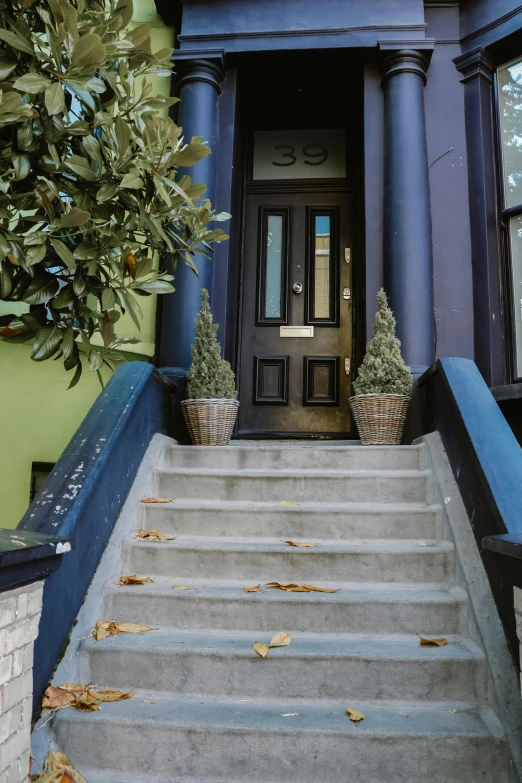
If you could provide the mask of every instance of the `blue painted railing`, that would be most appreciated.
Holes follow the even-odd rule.
[[[170,426],[171,394],[176,388],[166,375],[145,362],[131,362],[121,366],[98,397],[44,485],[20,523],[18,529],[76,539],[76,548],[64,561],[61,568],[49,577],[44,587],[44,602],[39,634],[35,644],[34,687],[34,707],[38,706],[81,606],[83,600],[152,436],[156,433],[168,433]]]
[[[424,431],[439,430],[472,527],[513,656],[518,663],[519,651],[513,606],[513,580],[486,540],[494,536],[520,536],[522,532],[522,450],[495,400],[474,363],[469,359],[449,358],[438,360],[419,380],[425,417]]]

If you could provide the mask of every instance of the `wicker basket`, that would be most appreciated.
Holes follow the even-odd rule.
[[[194,445],[218,446],[229,445],[235,422],[239,405],[239,401],[232,399],[205,399],[191,399],[183,401],[181,405],[185,421]]]
[[[355,396],[349,398],[351,408],[363,445],[400,445],[410,398],[406,396],[397,394],[364,394]]]

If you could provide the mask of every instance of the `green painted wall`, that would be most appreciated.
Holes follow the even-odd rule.
[[[29,505],[32,462],[56,462],[65,447],[99,393],[100,387],[96,374],[91,374],[86,366],[79,384],[71,391],[66,390],[73,373],[66,373],[60,361],[49,361],[37,364],[30,360],[30,345],[13,345],[0,341],[0,410],[2,414],[2,424],[0,428],[0,527],[15,528]],[[147,24],[151,27],[152,49],[156,51],[173,45],[173,30],[165,26],[156,12],[154,0],[134,0],[135,10],[132,25]],[[142,343],[128,347],[136,356],[128,358],[146,358],[154,354],[156,304],[155,297],[139,298],[144,314],[139,335]],[[150,77],[156,92],[170,95],[170,77]],[[118,333],[125,336],[137,336],[137,331],[130,319],[124,318],[118,324]],[[0,301],[0,313],[23,312],[22,307]]]

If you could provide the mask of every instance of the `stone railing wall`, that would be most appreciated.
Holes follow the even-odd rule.
[[[0,593],[0,783],[28,783],[30,768],[30,744],[33,684],[33,651],[34,641],[37,635],[42,605],[43,581]]]
[[[520,643],[520,659],[522,662],[522,589],[518,587],[514,587],[514,603],[516,623],[517,633]],[[522,685],[522,673],[521,675],[521,687]]]

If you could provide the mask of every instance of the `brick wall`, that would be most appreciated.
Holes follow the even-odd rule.
[[[27,783],[29,774],[32,701],[32,688],[33,642],[37,635],[42,603],[43,581],[31,585],[0,593],[0,783]]]

